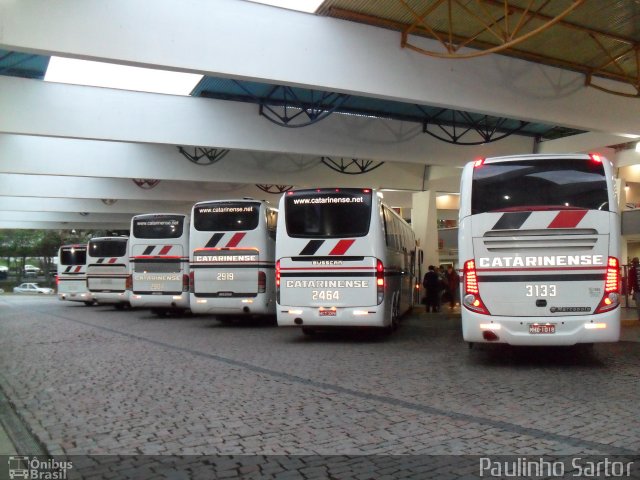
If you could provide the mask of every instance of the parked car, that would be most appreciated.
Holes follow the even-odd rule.
[[[24,275],[27,276],[36,276],[40,274],[41,270],[41,269],[35,266],[27,264],[24,268]]]
[[[54,293],[54,289],[45,287],[40,287],[35,283],[23,283],[17,287],[14,287],[13,292],[23,294],[45,294],[49,295]]]

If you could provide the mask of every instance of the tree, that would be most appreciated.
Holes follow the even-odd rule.
[[[65,230],[37,230],[15,229],[0,230],[0,257],[6,257],[9,268],[17,273],[23,272],[27,257],[38,257],[40,261],[40,267],[47,273],[51,267],[51,257],[56,257],[59,246],[69,243],[87,243],[90,238],[103,233],[90,230],[71,231]]]

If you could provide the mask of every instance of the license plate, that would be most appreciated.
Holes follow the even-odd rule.
[[[319,309],[319,316],[336,316],[336,310],[332,310],[332,309],[325,310],[321,309],[320,311]]]
[[[554,324],[529,324],[529,334],[554,334],[556,329]]]

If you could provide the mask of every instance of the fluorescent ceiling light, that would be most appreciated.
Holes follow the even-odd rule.
[[[272,6],[278,7],[310,13],[315,13],[318,8],[323,2],[325,0],[248,0],[256,3],[260,3]]]
[[[198,82],[202,79],[203,75],[135,67],[99,62],[56,57],[51,57],[45,77],[45,81],[129,90],[178,95],[189,95]]]

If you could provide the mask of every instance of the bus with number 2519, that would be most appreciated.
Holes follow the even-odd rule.
[[[204,201],[196,204],[192,208],[190,238],[191,309],[194,313],[227,314],[275,314],[275,243],[277,220],[277,210],[264,201],[245,199]]]

